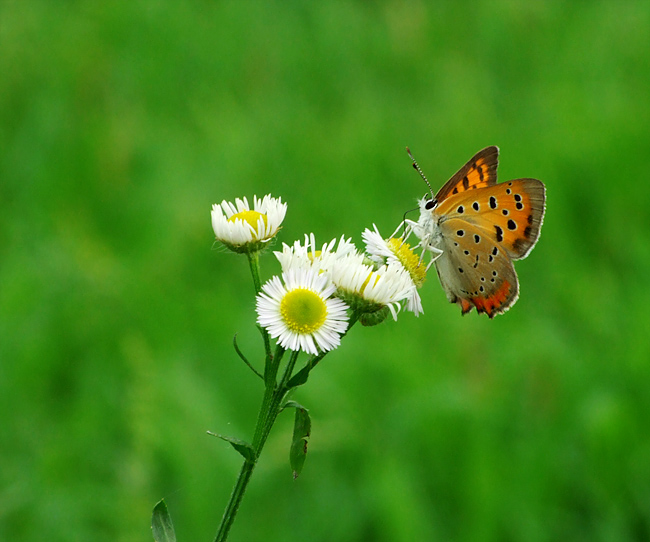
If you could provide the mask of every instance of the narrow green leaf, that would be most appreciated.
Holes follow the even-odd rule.
[[[239,348],[237,342],[237,334],[235,334],[233,340],[233,345],[235,350],[238,355],[247,366],[259,377],[263,380],[264,378],[262,374],[256,370],[243,354]]]
[[[308,441],[311,431],[311,422],[308,410],[293,401],[289,401],[286,406],[290,406],[295,408],[295,414],[293,436],[290,451],[290,463],[294,479],[298,477],[302,470],[306,458]]]
[[[255,461],[255,452],[252,445],[242,440],[236,438],[214,433],[210,431],[206,432],[211,435],[219,438],[225,441],[230,443],[233,447],[236,450],[248,461]]]
[[[283,410],[287,408],[297,408],[306,409],[302,405],[293,400],[288,400],[283,404],[282,409]]]
[[[290,379],[287,385],[288,388],[292,388],[297,387],[306,383],[309,375],[309,371],[313,368],[309,365],[304,367]]]
[[[164,500],[160,500],[154,507],[152,517],[152,531],[153,537],[156,542],[175,542],[176,538],[171,518]]]

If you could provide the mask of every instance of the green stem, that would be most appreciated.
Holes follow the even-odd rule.
[[[215,538],[215,542],[222,542],[226,540],[230,529],[233,523],[244,493],[254,469],[256,461],[249,460],[245,460],[225,511],[221,522],[219,530]]]
[[[299,351],[292,351],[279,384],[277,381],[277,376],[281,360],[285,351],[278,343],[275,353],[271,356],[267,331],[262,330],[265,339],[266,353],[266,361],[264,374],[265,390],[258,416],[252,445],[254,452],[254,459],[245,459],[222,519],[215,542],[225,542],[236,515],[250,479],[272,428],[282,407],[282,402],[290,388],[289,383],[298,357]],[[261,289],[259,278],[259,264],[258,257],[256,253],[248,255],[257,294]],[[309,371],[324,357],[326,353],[322,353],[311,359]],[[353,313],[344,336],[358,320],[358,315]]]
[[[259,251],[255,251],[246,253],[254,285],[256,297],[259,294],[262,288],[261,284],[260,275],[259,255]],[[266,355],[266,365],[268,365],[271,357],[271,350],[270,341],[268,333],[265,329],[258,325],[258,328],[263,338]]]
[[[238,478],[223,516],[215,542],[222,542],[226,540],[251,476],[267,439],[281,409],[282,401],[288,391],[287,384],[293,371],[299,352],[292,352],[279,385],[277,385],[276,380],[280,362],[283,356],[284,349],[278,345],[275,353],[265,371],[265,379],[266,385],[265,392],[257,419],[255,433],[252,445],[254,450],[254,459],[244,461]]]
[[[259,269],[259,254],[258,250],[253,252],[246,252],[247,255],[255,289],[256,296],[261,290],[261,285]]]

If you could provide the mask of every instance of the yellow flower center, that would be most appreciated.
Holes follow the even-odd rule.
[[[412,279],[418,288],[421,287],[425,280],[426,276],[426,266],[422,264],[419,256],[412,251],[409,244],[403,242],[401,238],[392,238],[387,241],[389,247],[405,268],[409,273]]]
[[[262,217],[265,228],[267,224],[267,217],[266,215],[253,210],[246,210],[233,215],[227,220],[230,222],[234,222],[237,220],[241,220],[245,222],[251,226],[255,232],[257,230],[257,225],[260,217]]]
[[[327,308],[324,300],[316,293],[311,290],[303,288],[297,288],[288,292],[282,299],[280,306],[280,311],[283,319],[288,328],[293,332],[301,334],[311,334],[320,328],[325,322],[327,314]]]

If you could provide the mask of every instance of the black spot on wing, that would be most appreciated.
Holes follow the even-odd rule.
[[[496,238],[498,242],[502,242],[503,240],[503,231],[501,227],[495,224]]]

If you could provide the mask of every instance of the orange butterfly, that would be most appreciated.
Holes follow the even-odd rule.
[[[434,197],[420,200],[420,216],[417,223],[411,223],[414,233],[420,238],[422,247],[432,252],[441,284],[450,302],[459,304],[464,315],[475,306],[478,313],[485,313],[491,318],[508,310],[518,299],[519,291],[518,280],[512,261],[525,258],[538,240],[545,211],[545,185],[537,179],[519,179],[497,184],[498,147],[490,146],[480,151],[444,185]],[[407,148],[415,168],[431,188],[417,163]]]

